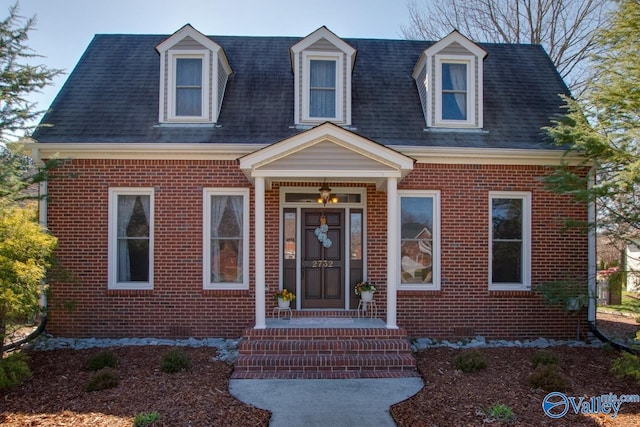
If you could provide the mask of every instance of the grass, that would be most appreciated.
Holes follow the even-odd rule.
[[[599,306],[598,309],[600,311],[605,311],[610,310],[633,314],[640,316],[640,296],[623,290],[622,295],[622,303],[619,305],[609,305]]]

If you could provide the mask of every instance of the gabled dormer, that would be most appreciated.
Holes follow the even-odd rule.
[[[413,77],[416,81],[426,122],[427,127],[442,128],[483,128],[483,61],[487,54],[482,48],[462,35],[456,29],[453,32],[424,51],[414,69]]]
[[[225,54],[220,46],[188,24],[159,44],[156,49],[160,55],[160,86],[159,119],[160,123],[216,123],[219,115],[228,78],[232,71]]]
[[[295,125],[314,125],[328,121],[340,125],[351,125],[351,78],[356,54],[356,50],[329,30],[323,26],[290,48],[290,53],[295,85],[294,92],[295,99],[294,118]]]

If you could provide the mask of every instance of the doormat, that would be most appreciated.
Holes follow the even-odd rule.
[[[289,322],[293,325],[302,325],[321,326],[325,325],[329,326],[348,325],[354,325],[354,319],[350,318],[319,317],[299,317],[297,318],[292,318]]]

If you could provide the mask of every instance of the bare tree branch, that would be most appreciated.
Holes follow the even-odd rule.
[[[410,39],[439,40],[455,29],[472,39],[479,42],[525,43],[540,44],[545,48],[560,73],[574,93],[580,93],[585,83],[590,78],[588,60],[594,48],[593,39],[594,31],[604,24],[606,15],[614,6],[616,0],[408,0],[407,6],[410,18],[410,24],[400,29],[404,37]]]

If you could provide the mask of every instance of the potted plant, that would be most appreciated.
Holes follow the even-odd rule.
[[[276,292],[274,295],[278,302],[278,307],[281,308],[289,308],[290,306],[291,301],[292,301],[296,298],[295,294],[291,293],[287,289],[283,289],[283,290]]]
[[[356,284],[354,288],[355,294],[360,296],[363,301],[367,302],[373,300],[373,295],[376,291],[375,285],[371,282],[363,281]]]

